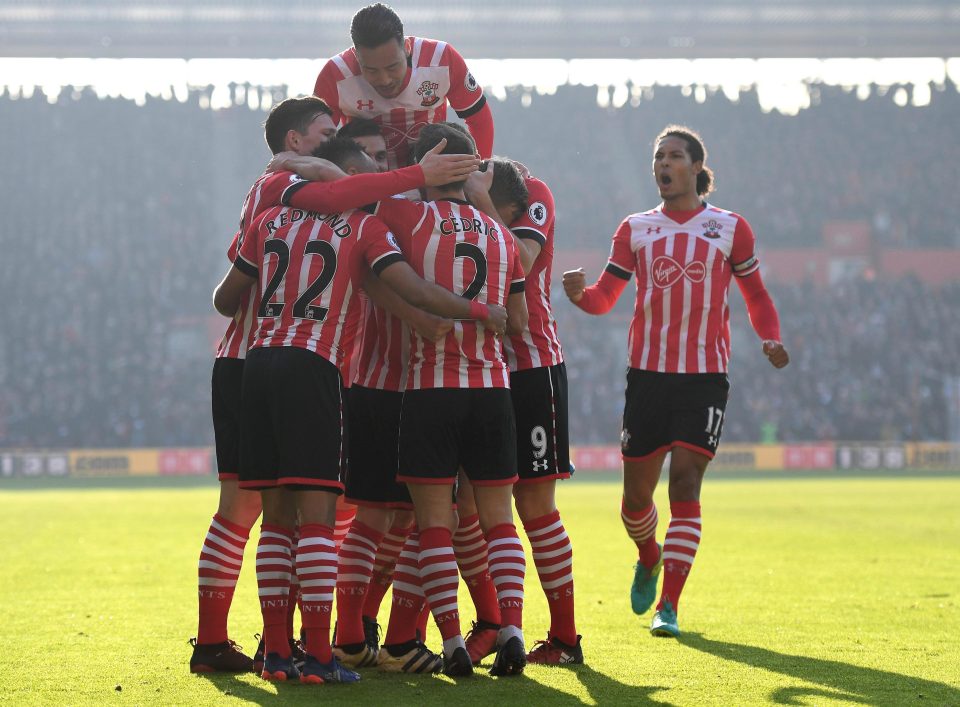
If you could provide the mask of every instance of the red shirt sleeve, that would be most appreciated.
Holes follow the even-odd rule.
[[[425,202],[414,202],[401,198],[380,200],[376,207],[375,214],[395,236],[402,249],[409,249],[414,232],[422,225],[427,215],[429,208]]]
[[[613,236],[610,256],[606,267],[597,283],[585,289],[581,298],[575,305],[591,314],[604,314],[610,311],[634,274],[635,260],[631,245],[632,230],[628,220],[624,220]]]
[[[366,265],[377,275],[390,265],[403,260],[403,256],[396,239],[383,222],[373,216],[366,215],[361,223],[357,246],[361,249],[362,263],[358,263],[358,268],[362,271],[362,265]]]
[[[525,292],[525,279],[526,277],[516,243],[511,239],[507,239],[510,245],[512,258],[512,267],[510,275],[510,280],[509,295]]]
[[[545,183],[538,179],[531,178],[526,180],[528,191],[528,207],[526,211],[510,224],[510,228],[516,237],[534,240],[543,248],[547,243],[547,234],[554,228],[555,210],[553,195]]]
[[[755,236],[749,223],[742,217],[737,214],[737,224],[735,229],[729,261],[735,277],[744,277],[760,269],[755,250]]]
[[[447,100],[459,117],[465,121],[482,158],[487,159],[492,155],[494,136],[494,124],[492,114],[482,89],[467,67],[463,58],[449,43],[444,51],[444,58],[449,68],[450,84]]]
[[[263,223],[274,214],[269,210],[264,212],[245,229],[243,237],[239,242],[239,248],[233,263],[241,272],[255,278],[259,272],[261,260],[260,249],[260,233]]]
[[[297,178],[284,189],[280,202],[284,205],[327,213],[344,211],[389,198],[394,195],[424,186],[425,180],[422,169],[418,164],[383,173],[358,174],[339,179],[332,182],[314,182]]]
[[[765,287],[760,272],[760,266],[756,251],[756,239],[751,227],[744,217],[737,216],[738,220],[734,235],[729,261],[740,290],[744,297],[752,327],[762,340],[780,341],[780,328],[779,317],[773,301]]]
[[[332,59],[327,61],[317,78],[314,90],[314,95],[324,100],[331,109],[333,113],[332,119],[336,125],[340,125],[344,117],[340,109],[339,100],[339,94],[337,84],[341,76],[340,70]]]

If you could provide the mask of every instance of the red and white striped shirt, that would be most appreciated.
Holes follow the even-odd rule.
[[[261,175],[249,190],[243,202],[238,229],[228,249],[228,258],[231,263],[235,260],[246,226],[250,224],[267,208],[280,204],[285,190],[291,185],[290,172],[268,172]],[[252,286],[250,293],[244,296],[236,314],[231,320],[217,350],[216,358],[233,358],[244,359],[249,346],[256,318],[250,306],[254,291]]]
[[[317,78],[314,94],[326,101],[333,111],[334,121],[339,124],[356,117],[371,119],[379,123],[387,146],[389,169],[394,169],[411,164],[413,145],[425,125],[445,121],[448,101],[461,118],[465,119],[479,112],[486,103],[483,91],[470,73],[461,55],[446,42],[431,39],[407,37],[411,44],[410,60],[411,66],[400,94],[394,98],[381,97],[364,78],[353,46],[328,60]]]
[[[400,392],[405,391],[410,347],[410,330],[403,320],[392,315],[372,301],[362,292],[361,330],[356,345],[356,352],[353,358],[352,382],[366,388]]]
[[[525,295],[529,316],[528,327],[523,333],[504,339],[504,346],[511,372],[556,365],[563,361],[556,323],[552,313],[550,298],[551,275],[554,252],[555,207],[552,193],[545,183],[536,178],[527,178],[526,183],[529,194],[527,211],[509,226],[516,237],[533,239],[540,244],[541,250],[526,276]]]
[[[614,236],[607,272],[627,281],[636,275],[637,295],[628,341],[630,368],[673,373],[726,373],[730,354],[728,291],[732,276],[745,276],[759,269],[753,232],[746,220],[732,212],[707,205],[692,212],[663,212],[661,207],[626,217]]]
[[[293,346],[313,351],[338,366],[342,365],[344,337],[359,306],[355,293],[368,266],[376,272],[401,259],[400,249],[383,224],[363,211],[348,211],[341,214],[323,214],[282,206],[266,210],[248,229],[235,262],[237,268],[249,275],[258,277],[256,308],[257,322],[250,348]]]
[[[465,201],[449,199],[427,202],[411,202],[401,198],[378,202],[376,213],[396,235],[407,261],[420,276],[466,298],[487,304],[506,306],[508,295],[524,291],[524,275],[513,237],[504,237],[498,224]],[[441,342],[426,341],[411,329],[407,389],[509,387],[509,375],[500,340],[477,321],[458,321]]]

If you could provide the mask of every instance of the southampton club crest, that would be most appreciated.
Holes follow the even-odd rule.
[[[720,232],[724,226],[714,219],[710,219],[709,221],[701,224],[704,229],[703,236],[707,238],[714,239],[720,238]]]
[[[432,107],[440,101],[440,97],[437,94],[439,87],[438,83],[427,80],[425,79],[415,93],[422,98],[421,107]]]

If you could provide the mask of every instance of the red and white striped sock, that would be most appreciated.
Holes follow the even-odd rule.
[[[524,584],[526,565],[524,551],[513,522],[492,527],[486,535],[490,573],[496,588],[498,603],[503,627],[515,627],[521,630],[524,598]]]
[[[656,532],[658,525],[658,515],[656,505],[652,503],[646,508],[639,511],[631,511],[626,508],[625,501],[621,501],[621,516],[625,529],[638,548],[640,561],[648,568],[652,568],[658,562],[660,551],[656,542]]]
[[[202,547],[198,564],[198,582],[199,622],[197,640],[198,644],[218,644],[228,640],[228,616],[241,568],[244,549],[249,536],[249,529],[233,523],[218,514],[213,517]]]
[[[664,578],[661,597],[656,610],[661,609],[668,600],[676,612],[679,599],[695,558],[699,545],[702,527],[700,502],[694,501],[671,503],[671,519],[667,532],[663,548],[664,568]]]
[[[335,524],[333,530],[333,535],[337,552],[339,552],[340,546],[348,533],[351,526],[356,515],[357,507],[352,505],[343,505],[337,507],[335,513]]]
[[[498,625],[502,623],[497,598],[497,591],[489,572],[487,543],[479,524],[479,514],[460,518],[458,528],[453,537],[453,544],[460,573],[467,586],[476,609],[478,620]]]
[[[425,601],[419,569],[419,533],[414,530],[408,534],[397,560],[393,574],[393,583],[392,602],[386,636],[384,640],[384,645],[398,645],[413,640],[416,636],[418,618]]]
[[[558,511],[533,519],[523,526],[532,548],[533,558],[543,590],[547,599],[551,618],[550,635],[571,646],[576,645],[577,637],[574,616],[574,585],[572,565],[573,549]]]
[[[299,581],[296,574],[296,551],[299,541],[299,528],[294,530],[292,542],[294,550],[293,565],[291,573],[286,629],[288,641],[294,639],[295,614],[299,603],[300,591]]]
[[[289,657],[291,648],[286,635],[286,620],[289,602],[289,588],[292,569],[293,544],[291,531],[279,526],[262,524],[256,559],[258,591],[263,621],[263,636],[266,653],[276,653],[283,657]]]
[[[383,539],[383,534],[356,520],[352,524],[349,532],[339,548],[336,591],[337,595],[337,645],[349,646],[364,643],[364,632],[362,618],[362,613],[368,586],[371,580],[377,548]]]
[[[306,636],[306,652],[322,663],[328,663],[332,658],[330,643],[330,632],[332,608],[337,575],[337,562],[332,527],[320,524],[301,525],[296,563],[301,589],[301,606],[303,626]]]
[[[399,526],[394,524],[384,536],[377,551],[373,572],[362,613],[366,617],[376,618],[383,599],[393,580],[394,570],[405,541],[413,529],[414,525]]]
[[[451,639],[461,635],[457,594],[459,579],[450,530],[445,527],[433,527],[420,530],[420,543],[419,566],[423,592],[426,596],[436,623],[444,640]]]

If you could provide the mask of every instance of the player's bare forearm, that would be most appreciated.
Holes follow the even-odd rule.
[[[405,262],[396,262],[385,268],[379,275],[383,282],[402,297],[409,304],[437,316],[455,319],[472,319],[470,301],[456,295],[442,287],[424,280]]]
[[[388,312],[416,329],[427,338],[434,338],[426,333],[445,327],[443,319],[412,305],[372,273],[368,273],[364,279],[363,286],[371,300]]]
[[[509,295],[507,303],[507,324],[506,331],[508,335],[517,335],[523,332],[527,328],[529,315],[524,292],[520,292]]]
[[[219,314],[229,318],[234,317],[245,297],[257,280],[245,274],[233,266],[214,290],[213,299],[214,307]]]
[[[311,156],[301,156],[294,152],[282,152],[275,155],[267,167],[267,171],[291,171],[308,180],[315,181],[334,181],[348,176],[340,168],[328,160]]]

